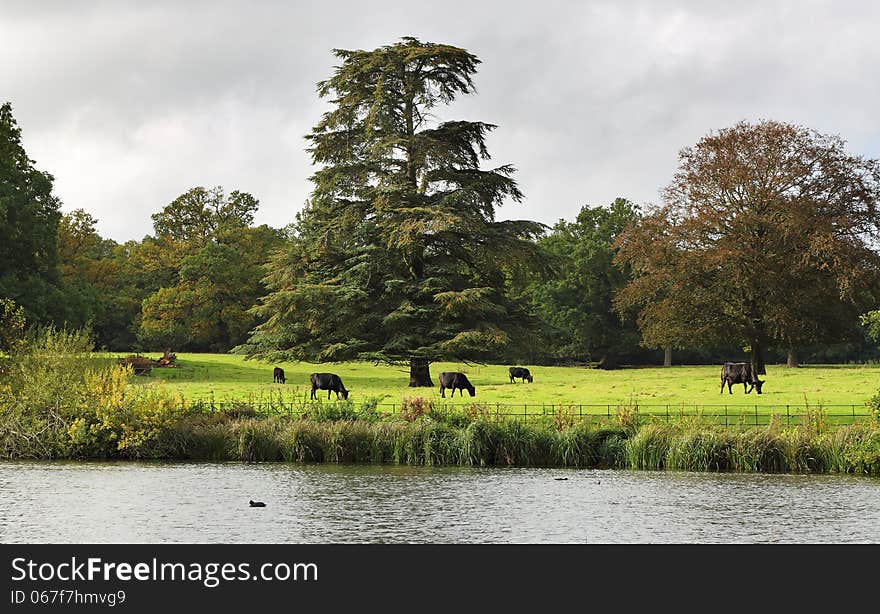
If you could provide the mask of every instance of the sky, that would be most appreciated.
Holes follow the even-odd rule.
[[[582,206],[603,206],[622,196],[642,205],[656,204],[678,165],[678,152],[706,135],[741,121],[778,120],[841,136],[851,153],[880,159],[880,1],[553,1],[381,1],[286,2],[253,0],[168,2],[0,0],[0,101],[11,101],[25,148],[38,169],[52,173],[63,210],[84,209],[97,219],[100,235],[122,242],[153,233],[150,216],[195,185],[248,192],[261,201],[255,221],[279,228],[291,223],[311,193],[313,168],[304,138],[329,106],[316,93],[316,82],[330,77],[337,62],[331,49],[373,49],[408,36],[465,48],[482,60],[475,77],[477,92],[435,112],[441,120],[483,121],[498,125],[488,142],[492,165],[513,164],[524,201],[504,204],[497,212],[498,219],[573,220]]]

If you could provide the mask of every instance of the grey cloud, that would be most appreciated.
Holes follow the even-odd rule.
[[[880,56],[876,35],[880,6],[871,2],[746,2],[468,2],[424,3],[152,2],[7,2],[0,6],[0,98],[12,101],[29,154],[56,177],[56,190],[68,210],[82,206],[98,218],[100,232],[121,241],[151,232],[149,216],[192,185],[217,185],[250,192],[262,201],[258,221],[280,227],[290,222],[309,194],[311,167],[302,139],[326,107],[314,92],[316,82],[329,76],[335,63],[331,48],[373,48],[407,35],[463,46],[483,60],[477,78],[478,94],[458,101],[440,117],[478,119],[500,125],[489,141],[494,163],[513,163],[526,200],[501,209],[500,218],[571,219],[583,204],[605,204],[622,195],[641,203],[654,201],[674,170],[678,150],[711,131],[742,120],[769,118],[791,121],[843,136],[855,153],[880,157],[880,82],[874,77]]]

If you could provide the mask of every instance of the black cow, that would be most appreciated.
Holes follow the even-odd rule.
[[[273,371],[273,382],[280,383],[284,384],[286,380],[284,370],[279,367],[275,367]]]
[[[529,369],[521,367],[510,367],[509,372],[510,382],[515,384],[515,378],[521,378],[523,382],[527,381],[532,384],[533,380],[533,376],[530,373]]]
[[[350,391],[346,390],[339,376],[332,373],[313,373],[310,375],[311,389],[311,399],[316,399],[316,390],[328,390],[328,399],[330,399],[331,392],[335,392],[338,400],[341,392],[343,399],[347,400]]]
[[[441,372],[439,377],[441,397],[445,397],[445,389],[452,389],[451,397],[457,388],[460,392],[460,396],[463,396],[463,390],[467,389],[471,397],[475,396],[475,387],[469,381],[465,374],[458,372]]]
[[[732,394],[732,385],[742,383],[746,394],[750,393],[752,389],[757,389],[757,393],[761,395],[764,381],[758,379],[752,368],[752,364],[743,362],[739,363],[725,362],[722,368],[721,375],[721,394],[726,383],[729,393]]]

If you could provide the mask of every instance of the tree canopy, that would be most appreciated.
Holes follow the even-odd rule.
[[[410,385],[432,385],[427,364],[432,360],[488,358],[511,342],[527,316],[504,292],[504,262],[528,261],[536,254],[535,239],[545,227],[531,221],[496,221],[494,212],[501,204],[522,199],[509,164],[486,169],[481,164],[490,159],[485,140],[495,125],[476,121],[435,121],[434,110],[461,95],[474,93],[473,77],[480,60],[462,48],[407,39],[370,51],[334,50],[341,62],[331,78],[318,84],[318,93],[333,105],[307,137],[313,161],[320,167],[311,178],[315,188],[305,209],[298,215],[291,241],[271,262],[266,280],[271,292],[254,311],[265,321],[241,350],[251,356],[328,361],[356,358],[410,362]]]
[[[12,298],[23,308],[29,319],[37,321],[50,321],[57,316],[59,298],[56,241],[56,233],[60,218],[60,200],[52,194],[53,176],[36,168],[21,143],[21,131],[12,113],[12,105],[7,102],[0,106],[0,295]]]
[[[178,197],[153,217],[156,237],[142,242],[136,250],[144,261],[154,263],[141,274],[152,278],[152,290],[143,300],[138,336],[142,345],[152,348],[172,347],[176,349],[199,351],[225,351],[245,341],[256,321],[249,309],[266,290],[261,281],[262,267],[281,238],[281,233],[264,225],[255,227],[251,225],[259,203],[251,194],[234,191],[227,196],[221,187],[210,189],[195,187]]]
[[[837,340],[856,328],[860,314],[880,299],[880,261],[877,205],[880,200],[880,162],[846,153],[842,139],[794,125],[770,121],[752,124],[744,122],[705,137],[694,146],[681,150],[679,169],[663,194],[665,202],[623,233],[618,242],[618,262],[631,266],[634,278],[617,297],[617,309],[636,309],[646,345],[702,346],[722,341],[748,345],[757,373],[764,373],[763,350],[770,344],[788,346],[799,343]]]
[[[516,293],[518,287],[525,286],[520,292],[528,299],[531,310],[549,329],[543,331],[544,345],[551,356],[557,360],[599,363],[604,368],[614,368],[620,360],[646,353],[639,345],[641,337],[632,315],[620,319],[613,310],[613,297],[630,279],[628,268],[616,266],[613,262],[615,252],[613,245],[618,235],[638,218],[640,208],[624,198],[617,198],[609,207],[582,207],[575,221],[560,220],[549,234],[538,241],[544,261],[552,266],[552,275],[528,275],[518,271],[513,275],[512,290]]]

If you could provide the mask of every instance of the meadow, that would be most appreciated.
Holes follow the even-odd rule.
[[[432,388],[409,388],[408,368],[362,362],[324,364],[304,363],[265,363],[235,355],[178,353],[177,368],[153,368],[151,375],[133,378],[140,385],[153,386],[160,382],[187,399],[219,402],[277,400],[296,402],[307,400],[310,394],[309,374],[316,371],[340,374],[353,402],[377,400],[381,407],[401,403],[402,399],[418,397],[450,405],[481,403],[540,407],[544,405],[583,405],[583,413],[604,413],[607,407],[638,405],[643,408],[727,407],[733,412],[746,408],[766,414],[790,406],[792,410],[839,407],[864,413],[866,401],[876,394],[880,385],[880,365],[809,365],[794,369],[779,365],[768,365],[762,394],[743,394],[743,385],[734,385],[732,394],[720,391],[720,365],[625,368],[609,371],[579,367],[529,366],[534,378],[534,383],[509,383],[508,365],[481,365],[440,362],[431,364]],[[438,376],[444,370],[465,372],[476,388],[476,396],[452,397],[447,389],[445,399],[440,398]],[[285,370],[286,384],[272,383],[272,369],[279,365]],[[327,392],[319,392],[319,397],[327,402]]]
[[[235,461],[353,462],[490,466],[560,466],[774,472],[796,471],[880,474],[880,422],[865,402],[874,395],[880,368],[872,366],[768,367],[764,394],[720,393],[720,366],[634,368],[609,371],[570,367],[534,367],[534,384],[510,383],[506,365],[434,364],[432,374],[436,381],[442,368],[465,370],[476,387],[476,397],[439,399],[437,388],[409,388],[406,368],[353,362],[319,366],[309,363],[284,364],[288,383],[272,383],[273,365],[229,355],[181,354],[175,368],[154,368],[149,376],[137,376],[107,360],[111,355],[93,353],[89,337],[82,331],[49,331],[6,361],[0,395],[0,459],[157,459]],[[337,372],[351,390],[349,401],[309,401],[308,373],[318,370]]]

